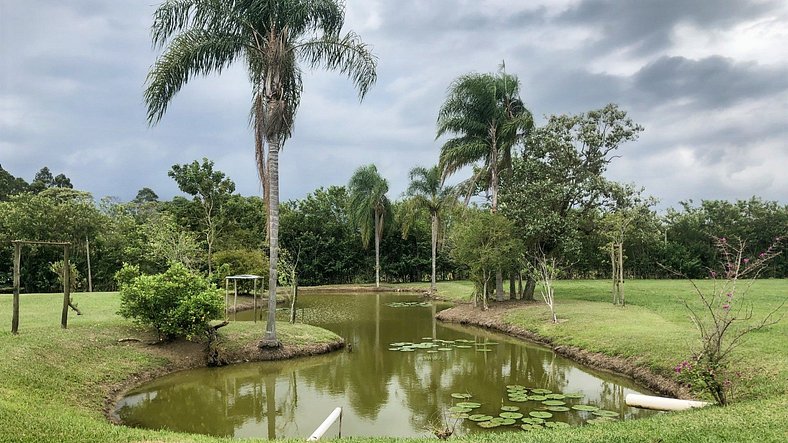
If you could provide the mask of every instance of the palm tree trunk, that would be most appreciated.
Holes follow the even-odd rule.
[[[269,236],[269,282],[268,315],[265,338],[261,345],[269,347],[278,347],[280,344],[277,339],[276,328],[276,305],[278,250],[279,206],[279,190],[278,167],[278,159],[280,147],[280,141],[278,136],[270,138],[268,157],[269,213],[269,218],[268,222],[270,231]]]
[[[376,271],[376,287],[380,287],[380,276],[379,278],[380,270],[380,262],[379,258],[380,248],[380,219],[382,219],[382,215],[376,207],[374,215],[375,233],[375,249]]]
[[[434,295],[437,291],[436,284],[436,253],[437,245],[438,223],[438,218],[436,214],[432,215],[431,255],[432,263],[431,284],[430,293]]]

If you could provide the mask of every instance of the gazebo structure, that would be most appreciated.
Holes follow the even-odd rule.
[[[252,293],[253,299],[254,321],[256,322],[257,318],[256,314],[257,302],[256,304],[258,288],[257,280],[263,280],[263,277],[257,275],[247,274],[240,275],[228,276],[225,279],[225,320],[228,320],[228,305],[230,293],[229,288],[229,282],[233,281],[233,314],[237,312],[238,281],[253,280],[254,284]],[[264,288],[264,282],[260,286],[261,292]]]

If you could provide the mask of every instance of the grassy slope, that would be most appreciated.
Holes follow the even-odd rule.
[[[161,359],[140,351],[136,347],[117,344],[117,338],[137,335],[133,326],[113,314],[117,308],[116,296],[107,294],[79,295],[75,297],[87,314],[82,317],[72,316],[69,330],[59,330],[59,302],[57,296],[27,296],[22,299],[21,335],[13,338],[5,327],[0,335],[0,441],[226,441],[209,437],[131,429],[107,424],[101,412],[106,385],[119,382],[130,374],[165,364]],[[487,433],[466,437],[468,441],[481,442],[521,441],[642,442],[788,441],[788,319],[768,330],[753,335],[739,351],[742,362],[740,366],[751,379],[741,386],[738,395],[742,400],[733,406],[659,415],[653,418],[605,425],[513,435]],[[615,308],[608,304],[608,283],[603,281],[575,281],[557,283],[557,306],[559,317],[567,321],[555,326],[547,324],[545,307],[534,305],[513,310],[508,320],[560,342],[614,355],[638,357],[654,370],[665,373],[688,352],[694,332],[680,303],[682,297],[690,294],[690,287],[683,281],[639,281],[627,283],[628,308]],[[758,282],[750,294],[761,311],[788,295],[788,280]],[[467,282],[439,284],[440,296],[466,301],[471,287]],[[238,323],[224,328],[228,334],[244,338],[255,336],[257,326]],[[10,313],[10,296],[0,298],[0,312]],[[312,332],[293,331],[290,340],[302,340]],[[362,441],[394,441],[387,438],[367,438]],[[280,329],[285,337],[286,324]]]
[[[134,429],[108,424],[102,412],[109,385],[120,383],[131,375],[166,365],[167,359],[146,351],[144,345],[117,343],[119,338],[144,336],[143,332],[127,321],[117,316],[118,298],[116,293],[95,293],[90,295],[76,294],[74,298],[85,315],[70,315],[69,328],[63,331],[59,326],[62,295],[22,295],[21,300],[20,333],[17,337],[10,334],[11,296],[0,296],[0,311],[5,319],[0,336],[0,442],[38,441],[223,441],[215,438]],[[332,342],[338,338],[328,331],[310,326],[281,323],[278,327],[280,338],[285,344],[294,345]],[[221,329],[228,347],[253,340],[262,334],[262,323],[238,322]]]

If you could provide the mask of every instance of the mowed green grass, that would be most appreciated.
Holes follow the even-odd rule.
[[[118,338],[140,336],[140,330],[114,314],[118,307],[117,294],[75,294],[75,298],[86,315],[70,317],[69,330],[60,330],[59,323],[62,295],[23,295],[20,336],[10,335],[11,297],[0,296],[0,313],[7,321],[0,333],[0,442],[35,441],[230,441],[211,437],[134,429],[108,424],[101,413],[107,386],[122,381],[130,375],[167,364],[165,360],[140,350],[140,346],[116,343]],[[666,442],[785,442],[788,436],[788,319],[753,335],[736,351],[737,366],[749,380],[739,385],[736,404],[725,408],[714,407],[680,413],[662,414],[648,419],[570,429],[510,434],[480,433],[457,440],[476,442]],[[687,281],[668,281],[631,281],[626,283],[627,307],[611,306],[608,281],[561,281],[556,286],[558,325],[548,324],[546,306],[536,303],[513,309],[506,320],[562,343],[612,355],[630,357],[660,373],[671,375],[673,366],[687,355],[697,336],[680,301],[693,295]],[[758,316],[788,297],[788,280],[766,280],[757,282],[750,293]],[[466,301],[473,287],[467,282],[440,282],[439,296]],[[236,323],[223,329],[229,336],[245,339],[255,336],[262,325]],[[289,335],[293,341],[307,341],[310,331],[296,330]],[[393,438],[357,438],[353,441],[388,442]],[[279,325],[284,341],[288,324]]]
[[[0,295],[0,315],[3,320],[0,332],[0,442],[171,441],[224,441],[217,438],[136,429],[109,424],[102,413],[110,386],[120,383],[133,375],[168,365],[167,359],[145,349],[150,346],[131,343],[117,343],[120,338],[136,337],[151,340],[151,334],[116,315],[119,305],[118,293],[73,294],[83,315],[70,314],[68,330],[60,327],[62,294],[34,294],[21,296],[19,336],[10,334],[12,299],[7,295]],[[334,342],[340,338],[329,331],[311,326],[278,323],[279,338],[284,344],[297,345]],[[228,349],[254,340],[263,335],[264,323],[234,322],[219,330]]]

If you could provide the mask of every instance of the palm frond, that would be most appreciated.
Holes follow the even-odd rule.
[[[377,59],[370,51],[367,45],[362,42],[359,36],[351,32],[342,37],[337,35],[327,34],[317,38],[300,43],[294,48],[300,58],[314,68],[322,66],[330,70],[336,70],[348,76],[358,90],[359,98],[363,99],[371,86],[377,79],[376,71]]]
[[[168,105],[173,97],[190,78],[195,75],[204,75],[214,72],[220,72],[234,61],[239,55],[244,46],[244,41],[235,34],[220,34],[199,29],[195,29],[182,32],[173,39],[154,65],[147,77],[147,86],[144,94],[144,98],[148,108],[148,121],[152,124],[158,122],[166,111]]]

